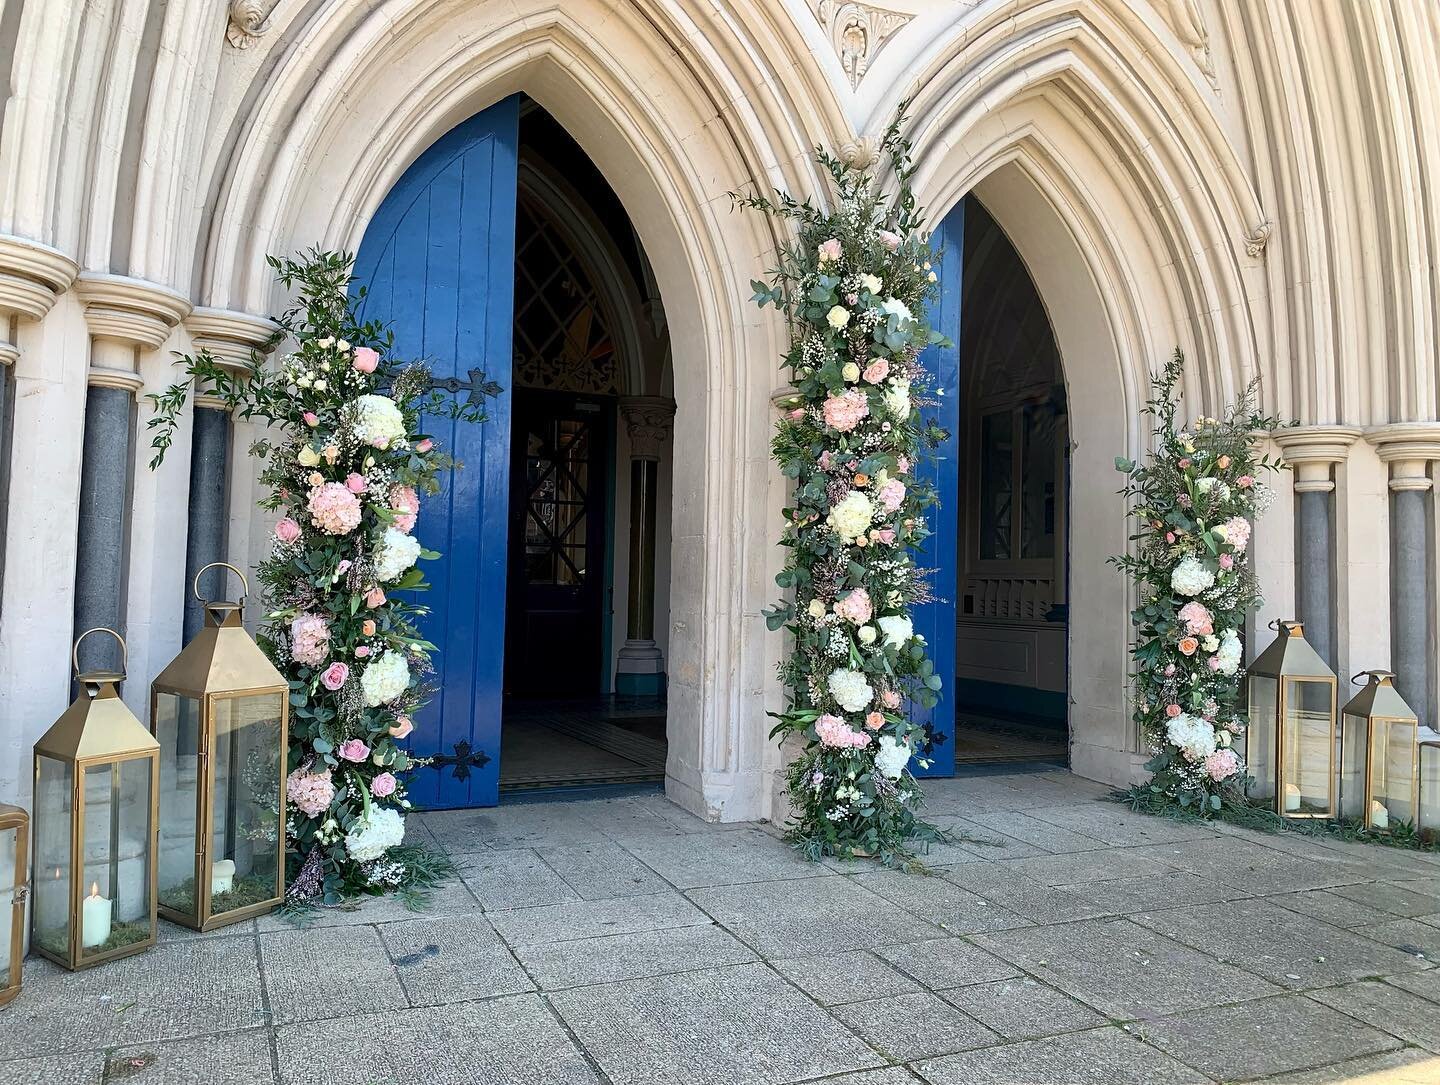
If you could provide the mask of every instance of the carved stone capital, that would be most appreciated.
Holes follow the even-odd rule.
[[[1375,445],[1379,458],[1390,466],[1391,474],[1389,487],[1393,492],[1426,491],[1433,487],[1428,465],[1433,461],[1440,461],[1440,422],[1410,422],[1391,424],[1373,428],[1365,433],[1366,440]]]
[[[1347,460],[1349,447],[1364,434],[1358,427],[1332,425],[1278,429],[1272,434],[1274,442],[1281,448],[1283,457],[1295,470],[1294,488],[1296,492],[1328,492],[1334,489],[1331,473],[1332,464]]]
[[[228,23],[226,29],[226,40],[234,49],[245,50],[255,44],[271,27],[271,17],[278,0],[230,0],[228,8]]]
[[[157,350],[166,340],[171,331],[192,309],[190,301],[175,291],[151,282],[124,276],[86,272],[76,280],[75,287],[85,303],[85,316],[93,338],[113,340],[143,349]]]
[[[231,370],[240,370],[248,367],[254,353],[265,349],[278,329],[276,324],[268,318],[239,311],[214,308],[196,308],[185,318],[184,324],[196,347],[209,353],[220,364]]]
[[[676,407],[675,402],[666,397],[625,397],[619,404],[629,437],[631,459],[659,460],[661,448],[668,439]]]
[[[78,271],[76,263],[59,251],[31,240],[11,235],[0,234],[0,344],[0,363],[7,364],[14,361],[14,348],[8,341],[8,319],[11,315],[24,320],[40,320],[48,313],[60,295],[70,288]]]

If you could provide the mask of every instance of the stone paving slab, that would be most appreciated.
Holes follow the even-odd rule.
[[[833,1007],[831,1013],[855,1033],[889,1058],[898,1061],[908,1061],[994,1045],[1001,1037],[953,1005],[927,991],[875,999]]]
[[[1009,1040],[1039,1039],[1046,1036],[1101,1027],[1108,1023],[1104,1016],[1057,990],[1028,977],[1016,977],[987,983],[979,983],[944,991],[942,995],[946,1000]]]
[[[597,844],[583,846],[539,849],[538,856],[553,870],[584,900],[595,900],[660,892],[668,888],[668,884],[618,844]]]
[[[1440,1005],[1440,969],[1387,977],[1385,982],[1390,985],[1412,993]]]
[[[581,896],[531,849],[513,849],[469,856],[461,877],[486,912],[544,906],[580,900]]]
[[[1431,1085],[1440,1080],[1440,1060],[1420,1048],[1404,1048],[1315,1069],[1282,1074],[1265,1079],[1264,1085]]]
[[[1010,978],[1020,974],[1011,964],[960,938],[945,938],[881,947],[875,953],[932,990],[943,990],[967,984]]]
[[[276,1047],[282,1085],[574,1085],[598,1085],[600,1079],[538,995],[520,995],[500,999],[348,1017],[277,1028]]]
[[[1000,906],[1034,924],[1059,923],[1111,914],[1108,909],[1098,905],[1068,888],[1050,887],[1025,877],[1015,868],[996,863],[985,863],[946,868],[941,876],[996,906]]]
[[[756,829],[743,829],[705,837],[702,845],[687,836],[628,843],[628,851],[671,884],[682,889],[783,879],[819,877],[827,873],[825,867],[805,860],[800,854],[768,834]]]
[[[460,877],[431,891],[428,904],[419,912],[409,909],[400,898],[393,896],[370,898],[341,907],[317,909],[307,917],[305,926],[310,929],[323,927],[371,925],[450,915],[457,916],[481,911],[481,907]],[[290,920],[270,913],[255,920],[256,927],[261,933],[296,930],[296,924]],[[463,856],[458,858],[462,876],[468,865],[467,858]]]
[[[1220,909],[1208,905],[1137,914],[1132,921],[1284,987],[1297,989],[1332,985],[1373,976],[1388,975],[1429,968],[1426,961],[1361,935],[1287,911],[1265,901],[1252,899],[1232,902]]]
[[[540,987],[548,990],[610,982],[756,961],[756,955],[726,932],[713,925],[669,928],[568,941],[516,946],[514,952]]]
[[[480,914],[389,924],[378,929],[410,1005],[426,1006],[533,991],[535,986],[488,921]]]
[[[1434,1004],[1419,996],[1379,981],[1364,981],[1342,987],[1311,991],[1311,998],[1351,1017],[1388,1032],[1409,1043],[1440,1054],[1440,1016]]]
[[[1150,1021],[1136,1031],[1148,1042],[1219,1081],[1250,1079],[1340,1062],[1402,1046],[1399,1040],[1299,994],[1214,1007]]]
[[[561,941],[711,923],[710,917],[677,892],[662,893],[594,902],[586,901],[492,913],[487,917],[510,945]]]
[[[1266,897],[1267,902],[1340,927],[1351,928],[1388,922],[1392,918],[1390,914],[1346,898],[1338,894],[1336,890],[1310,890]]]
[[[1123,919],[1097,920],[976,935],[974,942],[1115,1019],[1142,1019],[1280,992],[1274,985]]]
[[[1109,1027],[1093,1031],[1019,1042],[917,1063],[916,1070],[930,1085],[1208,1085],[1207,1078],[1153,1047],[1147,1046],[1119,1028]]]
[[[1051,821],[1043,820],[1030,814],[1011,811],[971,811],[967,819],[982,830],[988,830],[1022,842],[1043,853],[1061,853],[1107,849],[1110,845],[1104,841],[1060,826]]]
[[[106,1061],[102,1052],[82,1052],[70,1054],[45,1056],[0,1062],[0,1085],[94,1085],[102,1085]]]
[[[916,875],[894,870],[885,870],[855,875],[853,882],[888,900],[919,918],[926,919],[952,934],[967,934],[981,931],[1007,929],[1029,925],[1027,921],[1015,913],[996,905],[942,877]]]
[[[1028,816],[1037,821],[1098,840],[1107,845],[1124,847],[1212,839],[1217,835],[1210,826],[1176,821],[1132,812],[1120,804],[1088,801],[1069,805],[1044,807],[1029,810]]]
[[[126,1046],[111,1052],[107,1061],[105,1080],[109,1083],[133,1082],[137,1085],[274,1085],[276,1080],[272,1063],[270,1036],[267,1029],[254,1029],[241,1032]]]
[[[1440,893],[1388,882],[1373,882],[1337,887],[1333,892],[1338,896],[1394,916],[1412,918],[1440,911]],[[1423,882],[1418,886],[1429,886]]]
[[[348,927],[342,932],[324,928],[271,932],[259,937],[272,1022],[282,1024],[406,1007],[410,1004],[376,927]]]
[[[792,983],[823,1005],[827,1006],[922,991],[921,983],[892,967],[870,952],[853,952],[774,960],[769,962]]]
[[[884,1064],[874,1051],[770,969],[757,963],[562,991],[550,996],[553,1006],[614,1085],[775,1085]]]
[[[1355,933],[1396,949],[1405,954],[1432,964],[1440,964],[1440,928],[1427,921],[1412,919],[1395,919],[1379,924],[1361,926],[1353,929]]]
[[[1173,868],[1131,849],[1112,849],[1101,852],[1090,851],[1014,860],[997,857],[996,866],[1048,887],[1085,885],[1109,880],[1151,878],[1171,873]]]
[[[921,1080],[906,1068],[898,1066],[825,1078],[815,1085],[920,1085]]]
[[[1132,879],[1093,881],[1071,887],[1074,892],[1106,914],[1125,915],[1180,905],[1213,904],[1247,897],[1246,892],[1227,885],[1212,882],[1185,871],[1173,871]]]
[[[1355,864],[1335,853],[1326,853],[1320,858],[1297,854],[1274,847],[1275,841],[1262,834],[1251,833],[1247,838],[1214,838],[1145,847],[1139,851],[1176,869],[1187,870],[1204,878],[1244,890],[1260,887],[1268,894],[1337,887],[1367,880]],[[1284,839],[1285,834],[1277,834],[1277,839]]]

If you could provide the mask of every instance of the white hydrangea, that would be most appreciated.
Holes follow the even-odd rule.
[[[1216,657],[1218,661],[1218,672],[1225,675],[1234,675],[1239,668],[1243,654],[1243,647],[1236,630],[1227,630],[1222,634]]]
[[[845,668],[840,668],[833,671],[827,679],[827,686],[831,694],[846,712],[858,712],[868,707],[873,700],[874,692],[863,673]]]
[[[376,575],[381,582],[388,583],[398,579],[417,562],[421,548],[420,543],[412,536],[404,533],[393,527],[387,527],[384,533],[381,545],[374,556]]]
[[[882,616],[876,621],[884,634],[887,646],[900,648],[913,637],[914,633],[912,620],[906,616]]]
[[[851,490],[831,510],[827,518],[827,523],[837,534],[846,539],[852,539],[868,530],[874,515],[874,507],[869,497],[860,491]]]
[[[1215,581],[1215,574],[1205,565],[1194,556],[1186,556],[1171,573],[1171,587],[1178,594],[1185,596],[1196,596],[1212,587]]]
[[[357,440],[362,444],[389,447],[407,434],[402,413],[396,403],[387,397],[373,394],[359,396],[354,405],[356,416],[353,428]]]
[[[1190,762],[1199,763],[1216,751],[1216,737],[1213,725],[1202,718],[1183,713],[1167,721],[1167,736],[1170,742],[1178,748]]]
[[[912,751],[907,743],[899,742],[890,735],[880,736],[875,762],[877,769],[890,779],[898,779],[907,765]]]
[[[910,393],[910,381],[896,377],[890,381],[884,393],[884,400],[887,408],[892,415],[898,419],[908,419],[912,409]]]
[[[368,862],[380,858],[388,849],[401,843],[404,837],[404,819],[398,811],[392,808],[372,807],[369,816],[358,820],[345,835],[345,848],[353,861]]]
[[[367,666],[361,676],[361,685],[365,706],[376,707],[393,701],[404,693],[410,683],[410,672],[404,654],[393,651],[386,651]]]
[[[883,288],[883,282],[878,276],[868,273],[860,275],[858,279],[860,285],[872,294],[878,296]]]
[[[897,317],[901,325],[914,321],[913,315],[907,305],[899,299],[892,297],[884,300],[880,307],[887,315]]]

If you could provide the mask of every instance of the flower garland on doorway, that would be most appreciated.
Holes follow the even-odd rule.
[[[788,768],[792,841],[809,856],[873,856],[890,865],[914,861],[914,845],[942,835],[916,816],[923,795],[908,766],[925,744],[925,727],[910,720],[906,702],[933,708],[941,683],[912,624],[911,608],[928,597],[927,582],[912,553],[929,535],[923,511],[934,502],[933,488],[914,474],[919,459],[945,437],[943,431],[920,416],[929,377],[919,358],[924,347],[945,341],[925,323],[925,305],[936,292],[931,253],[911,188],[910,144],[900,135],[904,107],[878,148],[893,168],[897,191],[888,201],[877,191],[872,174],[818,150],[816,159],[834,181],[836,203],[827,211],[782,193],[731,197],[739,205],[783,219],[794,227],[794,241],[782,247],[770,282],[753,282],[756,303],[775,305],[787,318],[793,339],[785,362],[792,392],[773,439],[773,454],[795,487],[781,540],[789,555],[775,582],[794,596],[767,611],[768,626],[790,631],[794,648],[778,669],[790,703],[772,734],[802,735],[806,749]]]
[[[458,465],[421,431],[421,413],[481,421],[481,411],[446,400],[433,390],[426,366],[392,359],[393,335],[379,321],[358,321],[350,297],[351,256],[313,250],[296,260],[268,258],[281,284],[297,293],[296,305],[278,319],[276,342],[288,337],[294,347],[272,371],[258,352],[238,374],[205,352],[183,359],[185,380],[152,399],[153,468],[163,460],[191,387],[204,388],[240,417],[264,422],[273,433],[250,450],[265,461],[258,480],[271,491],[260,506],[277,513],[270,555],[258,566],[269,609],[260,644],[289,681],[291,706],[287,834],[293,853],[291,894],[334,903],[357,893],[420,892],[432,885],[447,863],[421,848],[404,845],[407,775],[421,763],[400,745],[414,729],[413,716],[428,698],[431,644],[420,636],[415,620],[427,610],[402,595],[427,588],[417,560],[438,558],[415,539],[420,493],[435,494],[441,474]]]
[[[1155,418],[1155,449],[1144,464],[1117,457],[1116,468],[1127,475],[1124,491],[1135,527],[1133,552],[1109,560],[1134,580],[1138,596],[1131,618],[1137,632],[1132,653],[1136,664],[1134,718],[1154,755],[1145,768],[1153,774],[1148,791],[1205,817],[1217,812],[1227,800],[1243,801],[1246,767],[1234,744],[1248,724],[1241,694],[1244,673],[1242,635],[1247,616],[1261,604],[1258,587],[1250,566],[1249,542],[1255,518],[1268,504],[1272,495],[1259,476],[1282,465],[1258,453],[1256,435],[1280,424],[1256,410],[1257,382],[1218,418],[1201,416],[1187,427],[1177,420],[1184,357],[1178,349],[1162,371],[1153,376],[1154,394],[1143,412]]]

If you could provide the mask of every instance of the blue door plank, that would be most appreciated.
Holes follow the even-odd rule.
[[[930,536],[917,561],[934,570],[931,580],[933,599],[914,611],[915,630],[926,638],[929,655],[942,682],[941,701],[930,711],[917,711],[916,718],[930,723],[934,740],[929,750],[930,769],[915,771],[917,776],[953,776],[955,771],[955,705],[954,698],[958,580],[958,518],[960,495],[960,338],[963,303],[964,202],[963,198],[944,218],[932,236],[932,244],[942,252],[935,266],[940,288],[938,304],[930,314],[931,325],[950,339],[950,347],[929,347],[921,357],[940,396],[932,415],[949,434],[932,459],[916,470],[934,484],[940,504],[929,515]]]
[[[365,314],[391,322],[398,357],[425,358],[437,377],[467,378],[477,368],[506,389],[487,404],[488,420],[478,426],[441,417],[425,418],[424,427],[465,466],[442,479],[441,493],[424,499],[417,532],[422,544],[443,554],[424,568],[433,588],[416,599],[432,611],[422,622],[422,632],[437,645],[434,700],[419,714],[409,748],[418,756],[445,759],[413,776],[409,795],[417,807],[436,808],[494,805],[498,800],[507,532],[509,435],[518,98],[509,98],[454,128],[418,157],[386,197],[364,236],[356,263],[356,280],[368,287]]]

